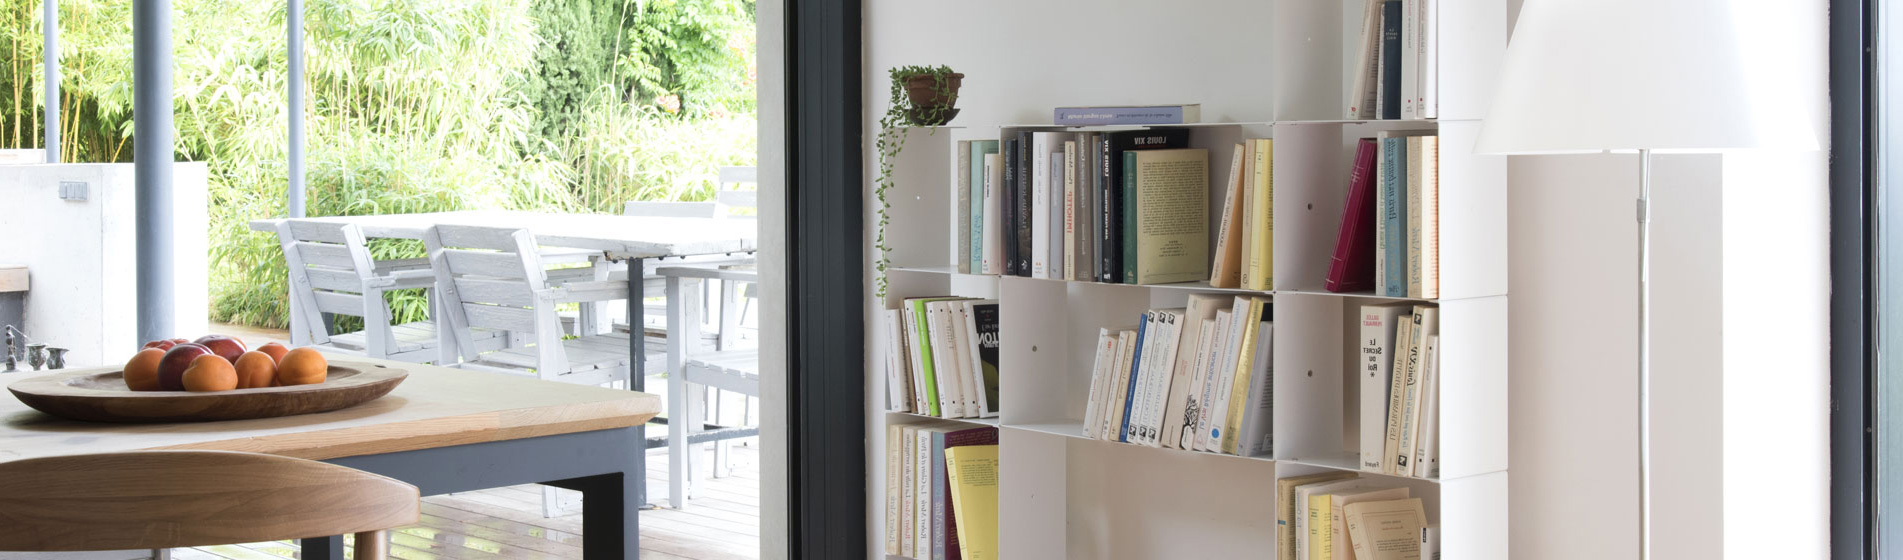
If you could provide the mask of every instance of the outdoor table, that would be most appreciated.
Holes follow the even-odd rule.
[[[752,220],[697,218],[640,217],[599,214],[572,214],[513,211],[478,210],[469,211],[304,218],[308,220],[357,225],[366,238],[390,238],[420,240],[431,226],[445,224],[529,229],[541,245],[602,251],[605,258],[628,263],[628,316],[634,332],[629,336],[631,361],[630,390],[644,391],[646,362],[645,339],[638,335],[645,294],[642,274],[647,260],[756,251],[757,247],[757,222]],[[281,218],[249,221],[251,230],[274,233]],[[646,505],[645,478],[637,478],[636,495],[639,503]],[[645,453],[636,453],[634,460],[640,473],[645,474]],[[296,317],[292,317],[292,326],[305,324]],[[646,431],[636,428],[644,439]]]
[[[424,496],[540,482],[583,492],[583,556],[593,559],[638,557],[638,516],[644,472],[627,457],[644,455],[645,443],[639,428],[661,410],[656,395],[498,374],[365,358],[349,359],[408,371],[408,378],[388,395],[361,405],[325,413],[263,419],[199,423],[113,424],[62,420],[31,409],[13,397],[0,398],[0,462],[60,455],[163,449],[222,450],[264,453],[319,460],[395,478],[416,486]],[[303,559],[343,559],[341,536],[302,539]],[[9,384],[49,372],[0,373],[0,384]]]

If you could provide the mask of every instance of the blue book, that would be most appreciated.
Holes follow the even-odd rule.
[[[1064,126],[1145,125],[1196,123],[1200,121],[1200,104],[1184,104],[1180,105],[1078,107],[1059,107],[1054,110],[1054,123]]]
[[[983,242],[984,184],[986,179],[984,169],[984,155],[999,153],[999,142],[995,140],[977,140],[970,143],[971,156],[970,171],[971,184],[967,186],[973,194],[970,198],[970,235],[969,244],[970,248],[969,269],[974,273],[980,273],[983,269]]]
[[[1146,312],[1140,315],[1140,319],[1137,330],[1137,335],[1134,342],[1135,348],[1132,353],[1132,365],[1128,377],[1125,405],[1120,426],[1118,442],[1127,442],[1130,431],[1130,418],[1135,400],[1135,393],[1139,384],[1137,375],[1140,370],[1141,354],[1146,327],[1150,319],[1150,314]]]
[[[1381,139],[1379,194],[1377,201],[1377,277],[1380,296],[1405,297],[1407,293],[1406,182],[1406,137],[1383,137]]]
[[[956,531],[952,524],[956,521],[947,517],[951,510],[949,502],[949,482],[945,458],[946,440],[946,432],[942,430],[930,431],[931,443],[931,490],[932,533],[930,537],[933,558],[946,558],[948,531]]]

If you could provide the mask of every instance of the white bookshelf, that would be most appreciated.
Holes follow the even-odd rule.
[[[1190,125],[1191,147],[1209,148],[1213,186],[1227,174],[1232,145],[1245,138],[1274,138],[1274,276],[1269,291],[1216,289],[1203,282],[1142,286],[956,273],[955,141],[998,138],[1005,131],[1049,125],[1007,125],[907,130],[906,149],[896,164],[886,244],[892,249],[885,309],[908,297],[953,295],[1000,300],[1001,417],[961,421],[999,427],[1001,453],[1000,556],[1007,558],[1273,558],[1275,547],[1274,479],[1331,470],[1356,471],[1359,381],[1349,373],[1357,349],[1354,315],[1362,304],[1408,299],[1326,292],[1322,286],[1336,237],[1356,140],[1381,130],[1435,128],[1440,136],[1442,298],[1431,300],[1441,308],[1440,477],[1432,479],[1361,473],[1405,483],[1425,503],[1430,523],[1441,525],[1443,558],[1507,558],[1507,221],[1505,159],[1471,154],[1506,33],[1505,0],[1439,0],[1440,37],[1440,120],[1339,121],[1346,73],[1361,17],[1361,0],[1291,0],[1278,4],[1268,49],[1277,86],[1263,98],[1279,121]],[[1273,454],[1262,457],[1239,457],[1100,441],[1080,435],[1098,328],[1129,326],[1148,308],[1182,307],[1191,293],[1267,294],[1275,305]],[[867,360],[867,473],[871,558],[883,558],[885,431],[888,424],[929,421],[930,417],[887,411],[883,361]],[[879,357],[879,330],[868,328],[868,347]],[[1212,191],[1210,216],[1217,216],[1223,196]]]

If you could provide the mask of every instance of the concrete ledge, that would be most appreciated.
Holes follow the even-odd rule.
[[[0,292],[23,292],[29,290],[29,276],[27,267],[23,265],[0,263]]]

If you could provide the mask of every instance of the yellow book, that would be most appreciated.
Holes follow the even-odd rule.
[[[1238,353],[1237,367],[1235,371],[1220,442],[1222,453],[1239,454],[1239,436],[1242,426],[1251,378],[1254,352],[1264,306],[1271,300],[1259,297],[1251,299]]]
[[[1332,547],[1333,542],[1332,538],[1333,530],[1332,524],[1333,494],[1318,494],[1310,497],[1309,502],[1310,521],[1308,525],[1309,533],[1309,560],[1333,560]]]
[[[1344,472],[1328,472],[1319,474],[1277,479],[1276,484],[1277,514],[1276,527],[1278,548],[1280,552],[1276,558],[1296,560],[1296,541],[1295,536],[1296,517],[1298,510],[1295,500],[1295,488],[1299,486],[1352,478],[1357,477],[1356,473]],[[1305,504],[1300,513],[1306,514]]]
[[[1252,246],[1254,242],[1255,221],[1253,178],[1256,165],[1255,154],[1257,147],[1253,139],[1247,139],[1244,143],[1243,165],[1240,189],[1241,193],[1238,198],[1241,209],[1237,211],[1240,222],[1239,288],[1248,289],[1255,285],[1253,278],[1258,272],[1255,268],[1257,264]]]
[[[1248,285],[1244,288],[1254,290],[1269,290],[1273,284],[1273,222],[1272,139],[1254,139],[1252,174],[1249,200],[1251,204],[1250,219],[1247,229],[1251,237],[1246,246],[1250,252],[1248,256],[1249,268]]]
[[[999,462],[997,445],[949,447],[945,450],[953,510],[961,550],[964,560],[996,560],[998,556],[999,481],[998,476]]]

